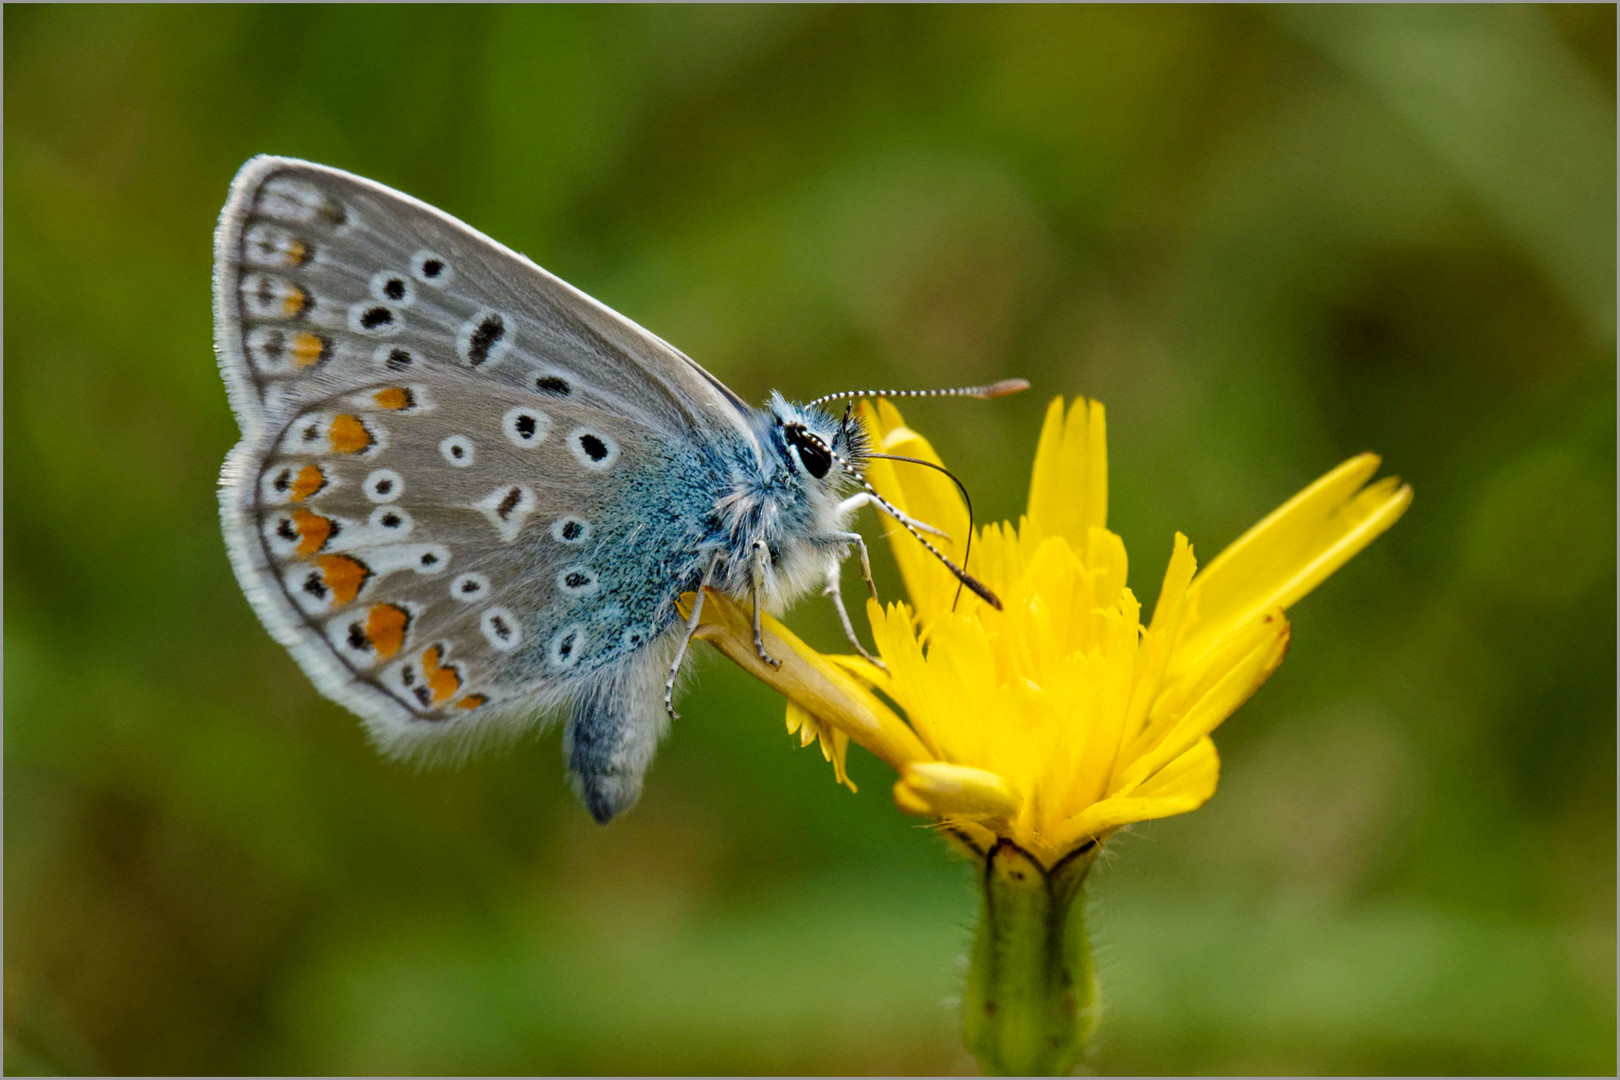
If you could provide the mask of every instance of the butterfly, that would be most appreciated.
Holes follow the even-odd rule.
[[[841,566],[856,551],[871,588],[867,549],[848,519],[866,505],[893,516],[924,544],[933,527],[909,519],[866,484],[861,467],[873,452],[847,404],[841,418],[823,407],[851,392],[795,405],[778,394],[754,409],[678,349],[446,213],[377,183],[308,161],[260,155],[239,170],[216,228],[213,282],[216,355],[243,438],[225,459],[218,497],[232,568],[257,615],[323,694],[359,715],[384,755],[425,760],[461,757],[476,746],[515,737],[549,716],[567,716],[563,744],[571,786],[594,818],[605,823],[635,803],[657,745],[675,714],[673,692],[708,587],[754,606],[755,646],[769,663],[758,621],[821,583],[859,650],[838,586]],[[917,393],[994,397],[1028,386],[1013,379],[989,386]],[[940,554],[967,586],[994,603],[984,587]],[[685,621],[676,600],[688,591],[698,596]]]

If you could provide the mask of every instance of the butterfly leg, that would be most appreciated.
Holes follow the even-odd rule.
[[[756,652],[760,659],[774,668],[780,668],[781,660],[772,657],[766,652],[763,639],[761,603],[761,592],[766,564],[770,558],[767,544],[761,539],[753,542],[750,570],[751,600],[753,609],[752,620],[753,639]]]
[[[878,599],[878,593],[872,573],[868,550],[863,537],[856,531],[829,533],[811,538],[811,542],[819,546],[841,548],[845,545],[854,545],[859,555],[863,579],[873,599]],[[841,551],[832,561],[834,572],[842,566],[843,558]]]
[[[882,661],[867,651],[856,636],[852,623],[841,595],[841,573],[843,557],[841,552],[836,552],[829,560],[827,580],[823,593],[832,599],[847,639],[860,655],[881,669],[887,670]],[[814,542],[822,546],[841,547],[846,544],[853,545],[859,554],[863,578],[873,599],[879,598],[871,570],[869,556],[863,537],[858,533],[852,531],[827,534],[814,538]]]
[[[673,705],[673,696],[678,675],[691,641],[697,632],[705,599],[705,589],[709,583],[713,568],[713,562],[705,571],[696,591],[691,612],[686,624],[685,632],[674,656],[664,687],[664,704],[666,712],[672,721],[680,718]]]
[[[841,595],[841,575],[842,563],[835,558],[829,561],[826,587],[823,591],[832,601],[847,639],[856,652],[879,669],[888,670],[883,661],[869,653],[857,637],[851,620]]]
[[[879,503],[872,495],[862,492],[852,496],[839,504],[838,511],[841,516],[845,517],[869,505],[878,507],[881,513],[887,514],[903,524],[908,525],[922,532],[928,533],[949,541],[951,537],[945,531],[911,517],[892,505]]]

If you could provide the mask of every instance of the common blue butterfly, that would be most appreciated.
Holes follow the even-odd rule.
[[[257,614],[323,693],[358,714],[385,755],[437,759],[524,731],[546,715],[567,714],[564,750],[574,791],[603,823],[633,804],[673,709],[671,694],[698,613],[683,627],[676,598],[705,584],[755,607],[774,611],[823,582],[857,648],[837,587],[843,559],[857,549],[870,586],[864,543],[846,522],[864,504],[895,514],[921,542],[929,528],[885,504],[860,475],[869,451],[859,424],[821,408],[842,394],[797,406],[776,395],[756,410],[672,346],[468,226],[413,198],[335,168],[261,155],[236,175],[215,235],[215,350],[244,437],[225,460],[219,500],[232,567]],[[993,397],[1027,385],[1015,381],[940,393]],[[953,566],[966,585],[994,602],[980,584]]]

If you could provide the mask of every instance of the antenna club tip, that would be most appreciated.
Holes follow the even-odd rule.
[[[1027,390],[1031,384],[1027,379],[1019,378],[1012,378],[999,381],[981,388],[975,396],[985,399],[991,399],[1009,395]]]

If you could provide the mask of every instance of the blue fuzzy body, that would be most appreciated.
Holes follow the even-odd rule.
[[[779,612],[839,564],[847,553],[840,502],[850,483],[848,471],[837,465],[820,478],[812,475],[784,434],[789,425],[802,425],[857,469],[865,453],[861,429],[773,396],[770,408],[749,415],[755,437],[705,443],[671,441],[655,449],[638,468],[615,477],[610,506],[593,539],[592,561],[612,570],[592,600],[590,645],[577,664],[580,691],[573,701],[565,745],[570,771],[582,800],[599,820],[607,820],[636,800],[645,768],[668,721],[658,693],[683,630],[675,601],[704,583],[745,603],[753,600],[752,571],[757,541],[765,546],[759,595],[763,609]],[[548,629],[518,661],[539,670]]]

